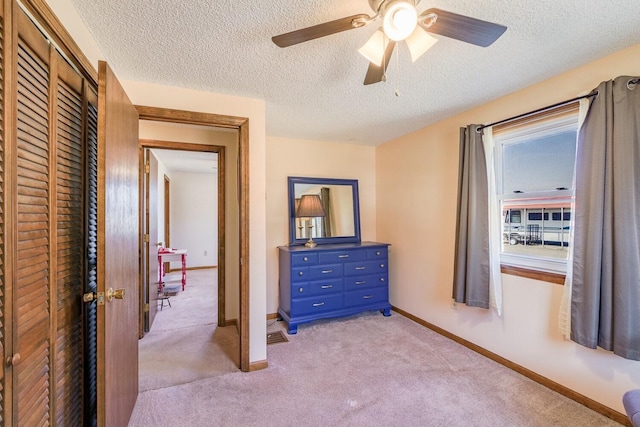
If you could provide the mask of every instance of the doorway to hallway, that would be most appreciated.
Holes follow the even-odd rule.
[[[249,125],[248,118],[144,106],[136,106],[140,117],[141,137],[150,138],[142,133],[143,123],[151,122],[155,125],[165,124],[171,126],[187,129],[194,127],[223,129],[236,132],[235,142],[231,144],[226,164],[235,166],[235,173],[229,172],[229,177],[235,177],[235,186],[228,183],[227,198],[231,201],[227,205],[226,211],[231,211],[230,206],[235,209],[232,214],[225,213],[226,224],[224,239],[229,243],[234,242],[238,245],[235,251],[227,244],[219,246],[225,250],[225,257],[220,257],[219,278],[234,280],[235,287],[226,286],[223,288],[219,279],[219,289],[226,289],[228,298],[219,299],[219,312],[226,315],[225,321],[230,323],[230,319],[236,319],[237,328],[239,335],[239,363],[241,371],[246,372],[250,370],[249,355],[249,326],[250,318],[249,295],[249,262],[241,262],[249,259],[249,244],[250,240],[249,219]],[[176,140],[166,137],[167,132],[160,132],[152,137],[158,140]],[[236,261],[233,267],[228,261]],[[208,141],[202,145],[212,144]],[[232,196],[231,189],[236,191]],[[224,303],[224,309],[220,306]]]

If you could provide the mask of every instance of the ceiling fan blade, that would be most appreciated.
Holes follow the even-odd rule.
[[[389,40],[384,53],[384,57],[381,66],[378,66],[370,61],[369,66],[364,82],[364,85],[368,85],[373,84],[380,82],[384,80],[386,70],[390,60],[392,54],[396,44],[396,42],[392,40]]]
[[[506,31],[507,27],[497,24],[442,10],[437,8],[432,8],[423,12],[420,16],[422,18],[427,17],[431,14],[437,15],[437,18],[433,24],[429,25],[430,20],[428,18],[423,26],[426,31],[469,43],[480,46],[485,47],[490,45],[494,42]]]
[[[349,30],[363,26],[372,19],[366,14],[359,14],[328,22],[309,27],[272,37],[272,41],[279,47],[287,47],[314,39]]]

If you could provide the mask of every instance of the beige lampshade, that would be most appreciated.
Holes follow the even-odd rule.
[[[410,52],[412,62],[414,62],[428,50],[436,44],[439,40],[429,34],[421,27],[417,27],[414,31],[411,36],[406,39],[406,42]]]
[[[371,37],[358,51],[362,55],[370,61],[379,67],[381,66],[386,48],[389,42],[389,40],[384,33],[380,27]]]
[[[296,217],[323,217],[326,215],[320,199],[319,195],[303,195],[300,200],[300,202],[296,210]]]

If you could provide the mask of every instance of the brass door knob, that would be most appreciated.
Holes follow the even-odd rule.
[[[16,353],[12,356],[7,357],[7,366],[15,366],[19,365],[21,361],[21,357],[20,353]]]
[[[114,291],[113,288],[109,288],[107,292],[107,300],[110,301],[115,298],[116,299],[124,299],[125,295],[125,290],[124,288],[118,289]]]

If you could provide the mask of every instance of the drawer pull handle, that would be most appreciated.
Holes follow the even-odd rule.
[[[380,250],[379,252],[378,250],[376,253],[377,256],[380,256],[381,254]]]
[[[333,288],[333,285],[325,285],[321,286],[321,289],[329,289]]]
[[[338,258],[349,258],[349,255],[347,254],[345,255],[339,255]]]
[[[308,261],[308,257],[304,257],[303,260],[303,261],[307,262],[305,261]]]
[[[384,268],[385,266],[385,264],[380,264],[380,268]]]
[[[303,276],[304,273],[301,271],[297,274],[299,274],[299,276]]]
[[[383,277],[381,278],[380,279],[381,282],[385,282],[385,278]]]
[[[301,294],[304,290],[304,288],[300,287],[299,290],[299,291]]]
[[[322,270],[321,273],[324,274],[328,274],[333,272],[333,270],[331,269],[327,270]]]
[[[366,283],[366,281],[357,281],[356,280],[355,285],[362,285]]]
[[[314,302],[313,307],[319,307],[324,305],[325,303],[323,302],[319,302],[321,303],[315,303]]]
[[[371,295],[367,295],[363,296],[363,299],[371,299],[374,297]]]
[[[355,267],[355,270],[364,270],[367,268],[363,266],[361,267]]]

